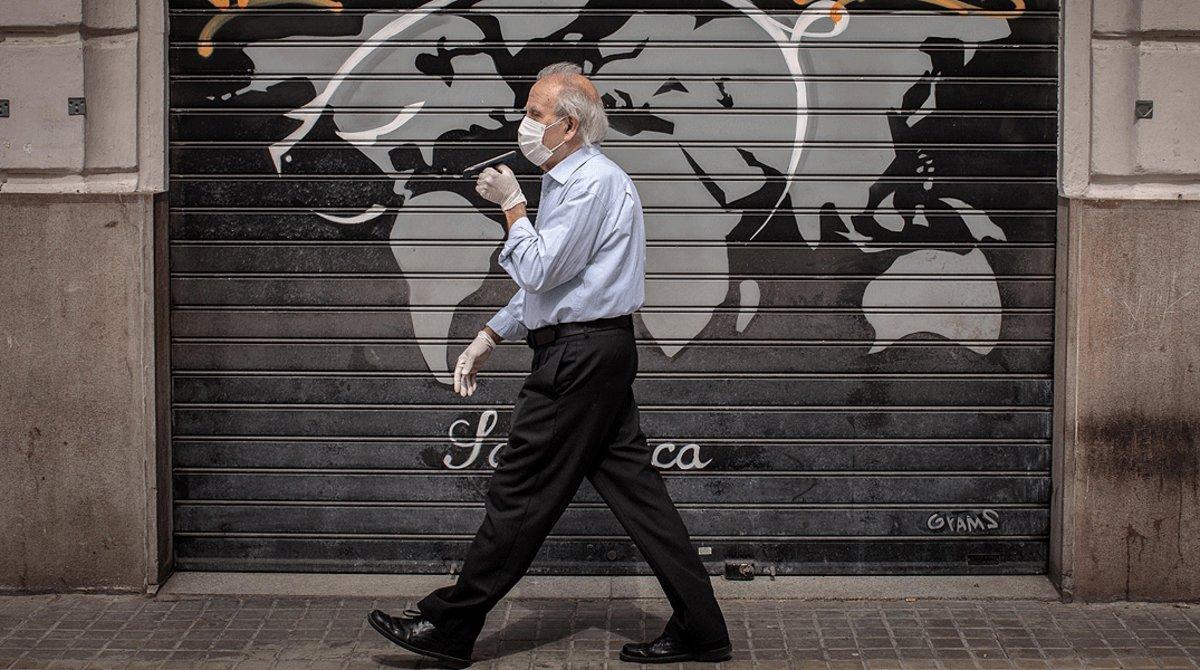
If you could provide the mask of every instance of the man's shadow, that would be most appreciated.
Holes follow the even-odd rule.
[[[640,624],[616,625],[610,626],[608,619],[609,612],[603,609],[592,613],[577,614],[570,626],[555,625],[545,631],[539,630],[539,619],[544,625],[548,620],[546,613],[530,612],[494,632],[479,639],[474,648],[474,667],[501,660],[507,657],[526,653],[582,632],[595,629],[619,638],[626,637],[631,641],[641,641],[641,635],[647,633],[654,636],[666,626],[666,620],[656,614],[643,612],[645,632]],[[412,669],[460,667],[402,651],[397,654],[377,654],[372,656],[372,660],[384,667]],[[604,648],[579,652],[583,656],[598,655],[597,660],[608,660]],[[602,640],[604,637],[586,639]],[[618,644],[625,641],[617,639]]]

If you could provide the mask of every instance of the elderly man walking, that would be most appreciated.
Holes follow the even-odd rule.
[[[585,477],[592,483],[650,565],[674,610],[661,636],[650,642],[624,644],[619,657],[632,662],[723,661],[732,655],[726,625],[707,574],[651,458],[632,389],[638,363],[631,315],[644,301],[645,230],[639,194],[628,175],[596,147],[608,128],[598,91],[576,65],[560,62],[542,70],[530,92],[518,135],[522,153],[544,171],[536,227],[526,218],[525,199],[512,170],[487,168],[477,180],[478,193],[504,210],[508,237],[498,259],[520,290],[485,326],[458,359],[453,389],[466,397],[476,390],[476,374],[500,340],[524,337],[533,351],[532,369],[516,399],[507,443],[488,485],[485,519],[471,543],[456,584],[435,590],[396,618],[376,609],[368,620],[382,635],[410,651],[455,663],[467,664],[488,612],[521,578]]]

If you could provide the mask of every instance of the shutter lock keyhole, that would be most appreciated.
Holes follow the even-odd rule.
[[[725,577],[727,580],[740,581],[749,581],[755,579],[755,565],[753,561],[745,560],[728,560],[725,564]]]

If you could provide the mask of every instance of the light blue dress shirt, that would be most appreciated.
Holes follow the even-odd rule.
[[[582,321],[631,314],[643,305],[645,292],[645,233],[641,200],[630,177],[595,145],[582,145],[543,175],[536,227],[524,216],[514,222],[497,260],[520,288],[508,303],[486,324],[504,339],[524,338],[529,330],[552,324]]]

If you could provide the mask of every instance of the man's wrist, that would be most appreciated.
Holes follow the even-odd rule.
[[[501,342],[504,339],[496,333],[490,326],[485,325],[482,330],[485,334],[491,338],[493,342],[497,344]]]
[[[506,233],[510,230],[517,220],[527,216],[525,203],[520,203],[515,206],[504,211],[505,217],[506,218],[505,229]]]
[[[507,197],[500,204],[502,210],[506,210],[511,209],[519,204],[525,203],[526,199],[520,188],[518,187]]]

